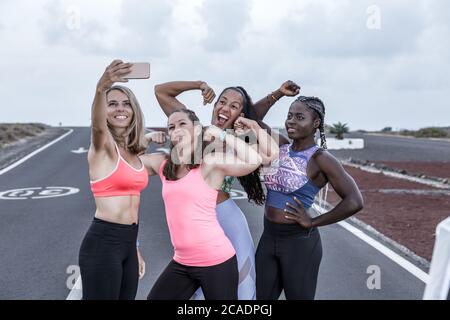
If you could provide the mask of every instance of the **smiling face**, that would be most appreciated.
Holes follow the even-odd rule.
[[[229,89],[224,91],[217,101],[214,107],[211,123],[212,124],[222,129],[228,129],[233,128],[234,121],[241,115],[243,108],[243,99],[242,94],[235,90]]]
[[[192,137],[193,133],[194,126],[192,122],[188,117],[188,115],[182,112],[175,112],[169,116],[168,121],[168,133],[171,141],[174,146],[178,145],[177,144],[190,141],[189,137]]]
[[[133,117],[133,110],[128,96],[124,93],[118,90],[111,90],[107,95],[107,118],[108,122],[112,127],[117,128],[127,128],[132,121]]]
[[[168,119],[168,133],[171,142],[174,148],[193,148],[189,150],[193,150],[196,146],[197,139],[195,139],[201,132],[202,128],[200,123],[194,123],[187,113],[179,111],[171,114]]]
[[[289,110],[285,125],[289,138],[294,140],[299,139],[303,139],[315,134],[316,130],[319,128],[321,120],[317,114],[303,103],[301,102],[294,102],[291,106]]]

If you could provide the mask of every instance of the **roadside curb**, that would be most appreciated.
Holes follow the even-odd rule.
[[[374,133],[364,133],[365,135],[376,136],[389,137],[393,137],[409,139],[413,139],[429,141],[429,140],[433,141],[437,141],[450,142],[450,138],[427,138],[410,136],[398,135],[392,134]]]
[[[448,179],[438,178],[433,178],[423,175],[415,175],[409,174],[403,170],[391,170],[384,166],[376,165],[374,162],[369,165],[365,164],[360,164],[360,161],[350,158],[346,160],[340,160],[341,164],[360,169],[361,170],[372,173],[382,173],[383,175],[399,179],[407,180],[413,182],[426,185],[431,186],[435,188],[449,190],[450,186]],[[364,163],[371,163],[366,161],[361,161]]]
[[[441,184],[446,185],[450,188],[450,181],[448,178],[444,178],[431,176],[426,175],[422,173],[411,173],[406,170],[402,169],[397,169],[389,167],[385,165],[381,162],[377,163],[365,160],[362,160],[354,158],[350,158],[341,161],[345,164],[350,164],[368,168],[379,169],[382,173],[387,172],[399,174],[406,177],[422,179],[423,180],[428,180],[431,182],[436,182]]]

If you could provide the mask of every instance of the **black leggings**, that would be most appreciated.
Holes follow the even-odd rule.
[[[297,224],[280,224],[272,222],[264,218],[264,231],[259,242],[256,254],[256,294],[258,300],[274,300],[278,299],[283,289],[287,300],[310,300],[314,299],[319,267],[322,256],[322,249],[320,235],[317,228],[310,229],[306,229]]]
[[[83,300],[97,300],[102,299],[115,300],[119,299],[130,300],[135,299],[138,286],[139,270],[136,243],[138,232],[138,224],[127,225],[112,223],[95,218],[82,242],[79,254],[79,263],[82,282],[83,296]]]
[[[207,267],[199,267],[187,266],[180,264],[173,260],[169,264],[157,280],[151,290],[147,298],[149,300],[189,300],[196,290],[201,287],[206,300],[237,300],[238,296],[238,274],[237,259],[235,255],[232,258],[218,265]]]

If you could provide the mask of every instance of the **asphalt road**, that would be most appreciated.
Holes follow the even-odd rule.
[[[73,133],[11,170],[0,176],[0,256],[0,299],[65,299],[69,292],[66,282],[74,274],[67,273],[67,268],[78,264],[78,251],[83,237],[93,217],[95,208],[93,198],[90,191],[86,155],[81,148],[87,149],[89,142],[89,128],[73,128]],[[425,286],[423,282],[378,251],[338,225],[320,228],[324,253],[320,270],[316,299],[421,299]],[[151,177],[149,186],[141,195],[140,241],[141,250],[147,262],[147,274],[139,284],[138,299],[145,298],[155,280],[172,257],[172,250],[164,213],[159,177]],[[262,208],[251,205],[245,200],[235,200],[246,215],[255,244],[259,240],[263,224]],[[380,288],[369,289],[367,285],[367,267],[376,265],[380,271]],[[25,191],[5,192],[9,189],[42,188]],[[71,150],[78,150],[82,153],[75,153]]]

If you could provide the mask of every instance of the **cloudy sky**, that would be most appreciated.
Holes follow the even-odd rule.
[[[89,125],[91,104],[96,84],[106,65],[115,58],[133,62],[147,61],[151,63],[151,79],[130,81],[127,85],[133,89],[143,107],[147,126],[163,126],[167,122],[156,102],[153,91],[154,84],[174,80],[205,80],[218,92],[230,85],[243,85],[255,100],[278,88],[283,81],[290,79],[302,85],[302,94],[320,96],[327,106],[327,123],[347,122],[351,129],[380,129],[386,126],[413,129],[431,125],[450,126],[450,40],[450,1],[444,0],[219,0],[180,0],[162,1],[114,0],[102,1],[62,0],[14,1],[0,0],[0,69],[2,109],[0,122],[41,122],[54,125]],[[180,99],[197,112],[205,125],[210,120],[211,106],[203,107],[199,92],[182,94]],[[282,125],[292,98],[284,98],[268,113],[267,122],[275,126]]]

